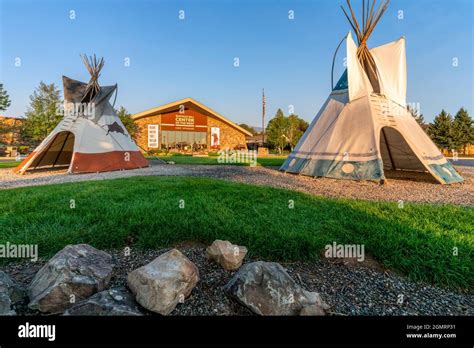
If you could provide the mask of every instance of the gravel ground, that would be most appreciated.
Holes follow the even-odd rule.
[[[147,168],[132,170],[101,173],[69,175],[64,170],[29,173],[22,176],[16,174],[10,169],[0,169],[0,189],[28,186],[42,185],[93,180],[101,180],[135,176],[194,176],[218,178],[238,182],[284,188],[322,196],[391,201],[438,203],[449,203],[467,205],[474,205],[474,167],[457,166],[456,168],[465,179],[464,183],[449,185],[442,185],[437,183],[428,175],[420,173],[410,173],[411,179],[407,178],[406,173],[393,171],[386,173],[389,182],[384,185],[365,181],[361,182],[355,181],[324,178],[315,178],[282,173],[275,168],[263,167],[251,167],[220,165],[168,165],[151,162],[151,166]]]
[[[405,278],[383,269],[372,260],[362,264],[349,262],[321,260],[313,263],[297,262],[283,265],[294,279],[307,290],[319,292],[324,300],[332,307],[328,310],[330,315],[474,315],[474,294],[465,292],[453,292],[423,284],[415,284]],[[188,244],[177,247],[199,268],[200,280],[185,303],[178,305],[171,315],[253,315],[250,311],[225,295],[222,287],[230,280],[234,273],[223,269],[205,258],[205,245]],[[132,249],[130,257],[123,256],[123,251],[111,250],[107,251],[112,254],[115,265],[110,287],[126,285],[126,277],[129,272],[149,262],[170,249],[141,251]],[[34,264],[28,262],[12,263],[2,269],[22,285],[27,285],[39,269],[44,264],[44,260],[40,260]],[[27,301],[16,304],[16,313],[24,315],[36,315],[41,313],[27,309]],[[396,303],[400,295],[403,295],[403,304]],[[154,314],[144,310],[144,314]],[[247,259],[246,262],[257,261]]]

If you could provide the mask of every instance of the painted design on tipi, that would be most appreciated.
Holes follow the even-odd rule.
[[[106,125],[107,129],[107,136],[110,132],[114,132],[122,134],[127,135],[125,129],[116,122],[118,121],[114,121],[112,124],[108,124]]]

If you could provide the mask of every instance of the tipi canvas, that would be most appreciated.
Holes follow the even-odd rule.
[[[53,168],[68,168],[68,173],[76,173],[99,172],[147,167],[148,163],[132,139],[118,116],[109,101],[117,86],[99,86],[97,81],[103,64],[103,60],[97,61],[94,55],[94,59],[83,57],[85,63],[91,75],[91,80],[88,84],[63,76],[64,94],[64,117],[56,127],[28,157],[15,170],[22,174],[29,170]]]
[[[344,11],[357,37],[359,45],[355,43],[350,32],[346,35],[347,68],[319,112],[281,168],[283,171],[317,177],[327,177],[345,179],[385,181],[384,170],[399,170],[421,172],[429,172],[439,183],[446,184],[464,181],[419,125],[406,107],[406,59],[404,38],[372,49],[367,49],[366,42],[375,26],[387,7],[388,2],[383,1],[378,10],[374,10],[375,1],[369,7],[369,2],[363,1],[363,19],[360,27],[348,0],[351,17]]]

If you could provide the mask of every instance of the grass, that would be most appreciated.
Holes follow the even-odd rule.
[[[13,168],[20,164],[22,162],[18,161],[0,161],[0,168]]]
[[[228,164],[249,166],[249,163],[222,163],[222,164],[218,162],[218,156],[200,157],[193,157],[192,155],[174,154],[169,155],[164,155],[156,156],[166,161],[172,161],[177,164],[196,165],[224,165]],[[271,156],[267,157],[257,157],[257,166],[281,166],[286,158],[286,156]],[[153,157],[147,157],[150,159]]]
[[[474,209],[451,205],[406,204],[401,210],[396,203],[323,198],[287,190],[233,183],[214,179],[194,178],[135,177],[123,179],[21,188],[0,191],[0,243],[38,244],[40,255],[49,257],[69,243],[88,243],[98,248],[123,248],[131,236],[135,242],[133,248],[161,248],[185,241],[210,243],[215,239],[225,239],[248,247],[251,255],[265,260],[286,261],[300,260],[309,261],[319,259],[326,243],[365,244],[365,251],[389,268],[399,271],[415,281],[424,281],[452,288],[472,288],[474,284],[474,240],[473,235]],[[289,200],[294,200],[295,209],[288,209]],[[75,209],[70,208],[70,199],[75,199]],[[453,256],[453,248],[458,248],[458,256]],[[179,207],[180,199],[184,201],[184,210]]]

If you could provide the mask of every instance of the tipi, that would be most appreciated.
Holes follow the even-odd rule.
[[[104,63],[103,59],[97,60],[95,56],[89,58],[81,56],[91,76],[89,83],[85,83],[63,76],[64,94],[64,118],[33,152],[16,168],[17,172],[22,174],[29,170],[36,169],[68,167],[68,173],[76,173],[99,172],[147,167],[148,163],[132,139],[118,116],[109,101],[117,86],[99,86],[98,79]]]
[[[345,38],[347,51],[347,68],[317,115],[280,169],[287,172],[317,177],[327,177],[345,179],[385,181],[384,170],[396,170],[428,172],[440,183],[447,184],[464,181],[418,124],[407,108],[406,99],[406,64],[405,41],[403,37],[396,41],[371,49],[365,44],[387,8],[389,1],[383,0],[376,11],[374,2],[363,0],[361,26],[357,20],[349,0],[347,0],[351,17],[343,10],[357,36],[358,47],[349,32]]]

